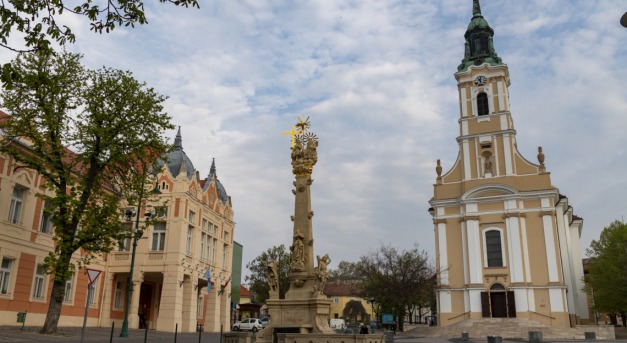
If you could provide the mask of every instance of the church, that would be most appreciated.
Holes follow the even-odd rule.
[[[538,147],[537,164],[522,156],[518,150],[513,116],[510,111],[509,94],[510,77],[507,66],[497,54],[493,42],[494,32],[482,15],[479,0],[473,0],[473,16],[465,34],[465,54],[454,76],[457,81],[459,94],[459,154],[447,172],[442,172],[444,166],[437,160],[434,194],[430,201],[436,244],[438,326],[448,326],[467,320],[481,321],[487,318],[513,318],[531,321],[552,327],[570,327],[589,322],[587,300],[583,290],[583,272],[580,242],[583,220],[575,215],[568,199],[552,184],[550,172],[546,168],[542,148]]]

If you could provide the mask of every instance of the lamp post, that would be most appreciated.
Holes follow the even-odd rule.
[[[137,211],[136,216],[135,229],[133,234],[133,238],[131,260],[130,271],[127,290],[127,295],[125,305],[125,312],[124,319],[121,332],[119,337],[128,337],[128,320],[129,310],[133,289],[133,278],[135,258],[136,254],[137,242],[141,237],[144,232],[139,230],[140,213],[141,209],[141,203],[143,198],[144,192],[144,188],[142,184],[138,201]],[[152,193],[160,193],[160,192],[155,184],[155,188]],[[132,211],[129,210],[126,214],[130,217],[132,216]],[[151,213],[144,214],[148,217],[151,217]]]
[[[627,28],[627,12],[621,17],[620,22],[623,27]]]

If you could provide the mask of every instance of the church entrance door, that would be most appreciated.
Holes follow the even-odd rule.
[[[492,317],[499,318],[503,318],[507,317],[507,311],[506,296],[505,292],[490,292],[491,308]]]

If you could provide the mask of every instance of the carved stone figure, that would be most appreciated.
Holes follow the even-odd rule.
[[[492,165],[492,157],[493,156],[489,155],[485,157],[484,168],[484,173],[486,174],[488,173],[493,174]]]
[[[267,277],[269,286],[269,292],[270,298],[279,298],[279,276],[278,267],[276,262],[277,261],[273,260],[268,263],[267,269],[268,273]]]
[[[295,271],[300,271],[304,270],[306,262],[304,237],[300,230],[296,230],[294,237],[293,245],[291,247],[292,254],[291,269]]]
[[[314,273],[316,277],[316,283],[314,287],[314,294],[318,293],[319,294],[323,294],[324,288],[327,282],[329,277],[329,272],[328,274],[327,268],[331,261],[330,257],[326,253],[322,258],[317,254],[317,260],[318,266],[314,269]]]

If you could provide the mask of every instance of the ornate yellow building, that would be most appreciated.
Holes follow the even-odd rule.
[[[231,200],[217,176],[214,162],[207,177],[202,180],[183,150],[180,129],[171,153],[159,163],[155,175],[157,194],[141,209],[140,222],[145,222],[147,212],[156,217],[156,222],[148,226],[138,241],[133,279],[133,290],[129,314],[129,328],[140,328],[140,314],[144,317],[148,328],[173,332],[177,324],[180,332],[196,331],[196,324],[204,324],[204,331],[219,332],[222,324],[227,331],[230,326],[230,283],[232,264],[234,226]],[[51,276],[43,274],[42,261],[53,248],[52,234],[54,230],[43,211],[45,205],[36,195],[41,192],[42,178],[31,170],[17,167],[10,158],[0,155],[0,258],[2,262],[0,272],[0,325],[15,325],[16,312],[28,312],[26,325],[42,325],[46,314],[52,286]],[[131,238],[121,242],[120,248],[93,261],[89,267],[102,272],[96,281],[94,296],[87,299],[87,277],[82,269],[66,283],[66,291],[59,326],[82,326],[85,301],[89,301],[88,325],[108,327],[115,321],[117,329],[121,326],[124,315],[131,258]],[[136,204],[128,204],[120,218],[131,230],[135,223]],[[207,290],[208,281],[212,287]]]
[[[508,68],[496,54],[492,39],[494,32],[482,15],[478,0],[473,0],[473,18],[465,34],[465,55],[455,75],[459,88],[460,118],[459,155],[449,171],[443,173],[439,159],[436,168],[437,176],[433,197],[430,201],[435,230],[438,273],[437,293],[439,325],[446,326],[468,319],[492,317],[524,318],[553,326],[571,326],[588,320],[586,295],[581,291],[583,271],[580,255],[580,237],[583,221],[574,215],[568,200],[553,185],[544,164],[544,155],[539,147],[538,164],[530,162],[518,152],[513,119],[510,109],[508,88],[510,84]]]

